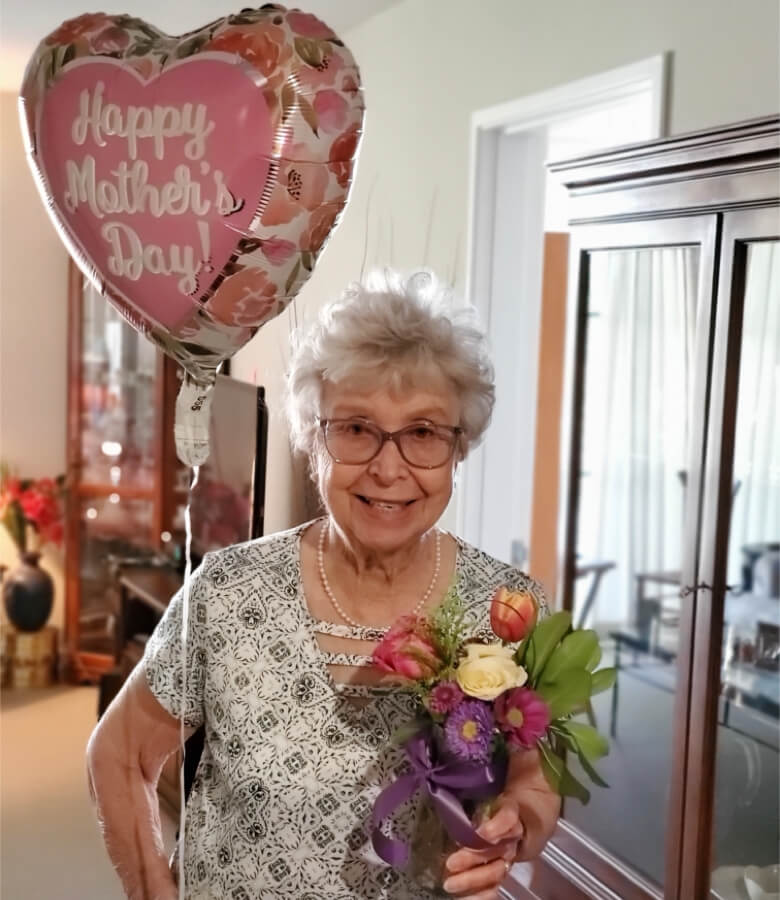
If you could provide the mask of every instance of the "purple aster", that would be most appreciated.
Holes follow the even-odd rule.
[[[494,725],[493,714],[487,705],[476,699],[461,702],[449,716],[444,727],[447,749],[460,759],[465,760],[488,761]]]
[[[456,682],[452,681],[445,681],[436,685],[431,692],[429,702],[430,711],[436,714],[445,714],[455,709],[464,698],[464,694]]]

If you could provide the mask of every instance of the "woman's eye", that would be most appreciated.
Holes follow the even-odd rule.
[[[430,426],[416,426],[411,433],[416,440],[427,440],[435,437],[435,432]]]
[[[353,436],[361,436],[365,434],[367,430],[363,424],[359,422],[352,422],[346,424],[345,430],[348,435]]]

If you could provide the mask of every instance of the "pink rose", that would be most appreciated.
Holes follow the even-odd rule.
[[[274,265],[280,265],[287,261],[291,255],[297,251],[297,246],[292,242],[274,236],[270,238],[261,240],[261,250],[264,256]]]
[[[333,90],[321,90],[315,95],[313,106],[317,115],[318,125],[320,129],[328,133],[341,132],[346,123],[347,111],[347,102],[341,94]]]
[[[279,173],[267,206],[262,215],[262,225],[272,227],[289,223],[303,211],[311,211],[320,207],[324,200],[329,178],[325,165],[320,163],[297,163],[295,154],[281,163]],[[296,152],[292,147],[292,155]]]
[[[323,53],[322,61],[316,68],[305,63],[297,69],[297,76],[300,84],[304,89],[317,90],[337,86],[339,75],[346,65],[342,55],[338,52],[338,48],[328,45],[328,51]]]
[[[207,310],[218,322],[232,326],[248,326],[257,327],[270,318],[277,309],[277,286],[262,269],[252,267],[243,270],[227,278],[218,288],[215,294],[206,305]]]
[[[116,25],[110,25],[91,39],[92,48],[94,52],[99,53],[121,52],[127,47],[130,42],[130,34],[123,28]]]
[[[287,16],[287,23],[293,31],[302,36],[313,39],[324,39],[326,40],[335,36],[331,29],[314,15],[297,11],[290,11]]]
[[[331,204],[322,206],[310,213],[307,226],[300,238],[300,250],[318,253],[328,238],[343,207],[339,205],[335,206]]]
[[[440,670],[442,663],[437,654],[427,620],[413,615],[409,615],[401,618],[388,632],[373,652],[373,661],[378,668],[408,680],[420,680],[430,678]]]
[[[329,168],[335,175],[341,187],[345,189],[348,187],[360,135],[360,129],[356,123],[349,128],[333,141],[329,154]]]
[[[97,13],[91,14],[87,13],[66,21],[44,40],[47,45],[58,44],[62,45],[74,42],[78,38],[105,25],[109,25],[113,22],[111,17],[103,13]]]

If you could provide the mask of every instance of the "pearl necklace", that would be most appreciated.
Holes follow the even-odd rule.
[[[333,593],[327,578],[324,563],[324,550],[327,527],[327,521],[323,521],[318,543],[318,565],[321,582],[326,595],[334,608],[341,618],[356,629],[366,628],[367,626],[359,624],[343,610]],[[441,535],[437,529],[436,534],[434,572],[430,583],[422,598],[412,612],[412,615],[416,615],[420,612],[431,595],[438,579],[441,565]],[[371,629],[384,635],[389,631],[391,626]]]

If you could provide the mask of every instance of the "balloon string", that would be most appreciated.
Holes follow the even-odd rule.
[[[186,681],[187,677],[187,642],[192,561],[191,549],[192,539],[191,509],[193,493],[199,478],[199,466],[192,466],[192,476],[185,513],[185,527],[186,531],[185,548],[185,563],[183,591],[181,645],[182,643],[182,689],[180,713],[180,744],[182,756],[180,768],[180,813],[178,847],[178,874],[179,900],[186,900],[185,893],[184,851],[186,816],[185,767],[185,706],[187,695]]]

